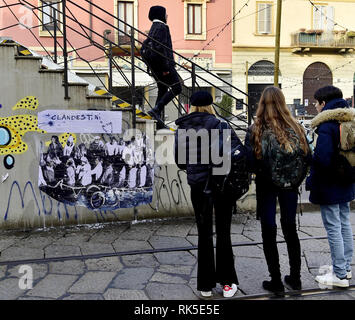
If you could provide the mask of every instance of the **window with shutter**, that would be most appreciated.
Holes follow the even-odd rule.
[[[46,0],[48,1],[41,1],[42,11],[42,22],[41,31],[53,31],[55,28],[55,20],[57,20],[57,30],[59,30],[60,22],[58,22],[59,18],[59,4],[57,3],[51,3],[55,1]]]
[[[258,11],[257,16],[257,33],[260,34],[270,34],[272,31],[272,5],[269,3],[258,3],[257,10]]]
[[[325,5],[316,5],[313,9],[313,29],[320,30],[333,30],[334,28],[334,8],[333,6]]]
[[[118,22],[118,26],[119,30],[118,34],[119,38],[119,42],[122,44],[123,43],[129,42],[129,36],[126,34],[130,34],[131,30],[131,28],[124,23],[126,23],[133,26],[133,2],[119,1],[118,2],[118,17],[121,21]]]

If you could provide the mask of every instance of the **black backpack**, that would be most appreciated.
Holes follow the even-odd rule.
[[[230,151],[227,155],[231,162],[230,170],[228,174],[220,176],[210,174],[209,178],[214,189],[221,193],[226,197],[233,200],[234,202],[240,199],[243,195],[247,193],[249,189],[249,185],[250,177],[247,168],[247,155],[246,148],[238,138],[238,143],[232,147]],[[220,141],[223,134],[223,129],[228,129],[233,130],[224,122],[220,122],[218,129],[220,130]]]
[[[305,155],[301,147],[299,139],[294,131],[290,129],[289,131],[290,137],[295,146],[292,152],[287,152],[278,141],[275,134],[270,130],[265,130],[262,136],[262,142],[261,140],[263,162],[266,166],[267,172],[272,184],[281,189],[288,190],[294,190],[299,187],[307,175],[310,167],[310,159],[309,154]]]
[[[153,39],[148,38],[143,41],[140,53],[145,64],[150,68],[150,67],[155,65],[159,56],[159,55],[155,50],[156,45]]]

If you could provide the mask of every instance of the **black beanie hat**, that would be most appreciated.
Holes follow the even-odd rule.
[[[190,100],[190,104],[193,106],[208,106],[212,104],[213,102],[213,98],[209,92],[205,91],[198,91],[191,95]]]
[[[163,21],[165,24],[166,22],[166,11],[165,7],[159,6],[153,6],[150,8],[149,15],[149,20],[154,21],[152,20],[157,19]]]

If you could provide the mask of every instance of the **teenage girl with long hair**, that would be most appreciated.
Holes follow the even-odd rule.
[[[276,240],[277,235],[276,212],[276,203],[278,198],[281,214],[281,226],[288,250],[290,269],[290,274],[285,276],[284,280],[292,289],[297,290],[301,289],[301,279],[300,275],[301,267],[301,249],[296,227],[296,213],[298,197],[298,190],[288,190],[280,189],[273,185],[270,180],[270,175],[266,169],[267,163],[262,154],[262,145],[263,135],[271,131],[275,134],[278,142],[284,149],[290,152],[295,148],[295,142],[291,138],[291,134],[296,135],[299,140],[300,145],[305,155],[309,154],[309,148],[304,131],[300,124],[294,119],[286,104],[284,95],[280,89],[276,87],[267,87],[263,92],[259,102],[254,123],[248,130],[245,140],[245,144],[248,150],[250,168],[256,175],[257,216],[261,221],[261,225],[263,244],[263,248],[271,279],[272,280],[263,282],[263,288],[276,293],[280,293],[284,292],[284,286],[282,282],[279,261],[279,257]]]

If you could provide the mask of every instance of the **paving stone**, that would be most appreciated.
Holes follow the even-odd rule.
[[[112,245],[111,244],[107,244],[91,242],[85,242],[79,244],[82,254],[85,255],[97,254],[106,253],[114,253],[115,251]]]
[[[307,213],[303,213],[303,214],[300,218],[301,228],[306,227],[322,227],[323,225],[322,219],[321,217],[320,210],[318,214],[318,212]]]
[[[313,240],[305,240],[301,241],[301,248],[303,251],[316,252],[326,252],[330,253],[330,249],[329,247],[328,240],[317,240],[311,239]]]
[[[105,293],[104,295],[104,299],[107,300],[149,300],[149,299],[143,290],[134,290],[114,289],[108,289]]]
[[[120,271],[121,272],[117,275],[112,284],[111,287],[121,289],[144,289],[147,283],[150,279],[154,273],[154,269],[152,268],[138,267],[140,268],[126,268]]]
[[[161,225],[155,224],[146,224],[139,223],[141,224],[137,224],[133,225],[119,236],[119,239],[132,240],[141,240],[145,241],[149,239],[153,234],[160,226]]]
[[[239,234],[231,234],[231,238],[232,244],[246,243],[253,242],[250,239],[243,235]]]
[[[236,260],[237,259],[240,257],[250,257],[255,258],[264,259],[264,253],[262,249],[257,246],[241,246],[239,247],[233,247],[233,252],[235,256]]]
[[[137,250],[149,250],[153,249],[151,245],[146,241],[140,240],[131,240],[121,239],[121,238],[117,240],[112,244],[116,252],[136,251]]]
[[[244,225],[248,220],[250,218],[249,215],[245,214],[237,214],[232,216],[232,224],[238,224],[242,225],[242,224]],[[255,219],[255,217],[252,218]]]
[[[160,265],[157,271],[164,273],[177,274],[190,275],[192,271],[193,267],[193,266],[174,265]]]
[[[242,224],[232,223],[231,226],[231,234],[242,234],[242,233],[244,229],[244,224]]]
[[[7,266],[5,265],[1,265],[0,268],[0,279],[4,278],[7,270]]]
[[[16,278],[6,278],[8,279],[1,280],[0,283],[0,300],[14,300],[24,294],[26,291],[19,288],[19,280]]]
[[[320,237],[327,236],[327,235],[326,231],[324,227],[303,227],[305,226],[301,227],[301,231],[305,233],[306,235],[303,237],[309,237],[311,236],[316,237]]]
[[[77,280],[77,276],[71,275],[60,275],[50,274],[34,286],[33,289],[27,292],[27,296],[31,296],[57,299],[65,294],[73,283]]]
[[[71,294],[68,296],[63,298],[63,300],[104,300],[103,296],[99,294]]]
[[[300,297],[296,297],[288,298],[287,300],[331,300],[351,300],[355,299],[353,298],[349,295],[345,293],[341,293],[327,292],[328,293],[321,294],[304,296]]]
[[[53,298],[41,297],[34,297],[22,296],[17,299],[18,300],[37,300],[44,301],[53,300],[57,300]]]
[[[156,249],[172,248],[181,247],[191,247],[191,245],[185,238],[179,237],[158,236],[153,236],[148,240],[152,247]]]
[[[195,235],[193,236],[198,235],[197,225],[195,223],[190,230],[188,234],[189,235]]]
[[[330,253],[326,252],[318,252],[314,251],[314,252],[304,250],[304,254],[307,262],[307,265],[309,269],[314,268],[318,268],[325,265],[331,265],[331,258]]]
[[[47,246],[53,243],[58,239],[55,237],[48,236],[44,234],[45,235],[33,234],[35,235],[30,235],[26,240],[21,242],[22,245],[26,247],[39,249],[43,249]]]
[[[198,244],[198,236],[192,235],[190,235],[186,237],[186,240],[190,242],[190,246],[197,246]]]
[[[159,265],[158,261],[155,258],[153,254],[145,254],[143,255],[132,255],[122,256],[122,261],[125,266],[130,267],[155,267]]]
[[[33,274],[33,280],[35,281],[42,278],[47,275],[48,271],[48,265],[46,264],[25,264],[28,266],[32,268]],[[16,265],[18,266],[9,267],[8,270],[8,276],[11,277],[15,277],[19,278],[23,276],[24,275],[23,273],[19,273],[21,265]]]
[[[45,258],[56,257],[75,256],[82,256],[81,251],[79,246],[61,245],[56,244],[52,244],[45,248]]]
[[[100,230],[91,237],[90,236],[89,242],[100,243],[105,243],[110,244],[119,238],[120,234],[128,229],[128,225],[122,225],[115,227],[111,227],[107,229],[105,229],[107,228]]]
[[[256,231],[260,231],[261,229],[260,221],[259,221],[254,218],[249,218],[246,222],[244,226],[243,233],[243,235],[245,231],[250,231],[254,232]]]
[[[265,260],[261,259],[249,258],[245,257],[241,257],[235,260],[236,270],[239,282],[239,286],[242,291],[246,294],[269,293],[262,288],[262,281],[269,279],[269,275],[266,264]]]
[[[150,280],[150,282],[154,282],[171,283],[186,283],[187,281],[187,280],[175,275],[170,275],[159,272],[156,272]]]
[[[183,221],[183,222],[164,224],[160,228],[156,230],[155,235],[165,236],[174,237],[186,237],[194,224],[193,222],[187,222]]]
[[[167,264],[186,265],[194,265],[196,261],[196,258],[194,257],[188,252],[182,251],[184,252],[170,252],[156,253],[154,254],[155,256],[161,264]]]
[[[191,288],[187,285],[179,284],[169,284],[153,283],[149,283],[146,288],[146,291],[150,299],[157,300],[196,300],[198,299]]]
[[[96,259],[91,259],[85,260],[85,264],[86,264],[88,270],[93,271],[95,270],[100,271],[104,271],[119,272],[123,267],[122,263],[120,261],[119,257],[102,257],[104,258]]]
[[[8,248],[1,252],[0,261],[11,261],[20,260],[35,259],[39,259],[44,258],[44,251],[41,249],[30,248],[23,246],[12,246]]]
[[[116,274],[115,272],[107,272],[89,271],[82,276],[68,291],[70,293],[103,293]]]
[[[0,239],[0,252],[15,244],[16,243],[16,239]]]
[[[61,274],[78,275],[83,274],[85,271],[85,265],[83,261],[79,260],[70,260],[66,261],[52,262],[49,265],[49,272],[53,274]]]

